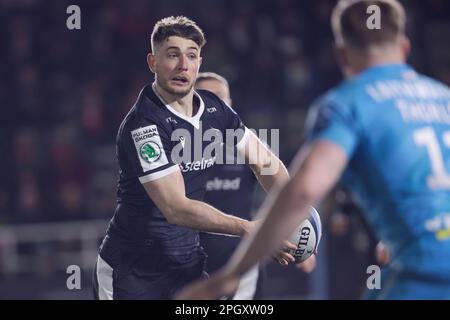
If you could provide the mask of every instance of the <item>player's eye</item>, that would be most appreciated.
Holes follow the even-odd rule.
[[[170,59],[178,57],[178,54],[173,52],[171,52],[167,54],[168,58],[172,58]]]
[[[197,55],[193,53],[192,54],[188,54],[188,58],[192,60],[196,59],[197,57]]]

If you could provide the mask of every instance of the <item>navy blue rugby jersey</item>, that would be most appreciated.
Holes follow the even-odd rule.
[[[226,213],[234,215],[248,220],[252,219],[251,210],[252,212],[253,200],[257,180],[252,171],[247,165],[237,164],[227,164],[223,165],[218,165],[213,169],[213,173],[206,183],[206,194],[203,200],[216,208]]]
[[[181,169],[185,184],[186,196],[191,199],[202,200],[205,192],[205,186],[214,165],[221,160],[222,154],[214,152],[213,141],[221,141],[214,135],[219,134],[225,143],[226,129],[239,130],[240,135],[230,141],[226,139],[227,144],[232,144],[237,148],[243,147],[248,139],[248,131],[237,114],[220,99],[209,91],[200,90],[194,91],[194,97],[199,107],[193,118],[185,116],[164,103],[151,85],[147,85],[142,89],[136,102],[121,124],[116,141],[116,151],[120,169],[118,185],[118,207],[108,229],[108,236],[117,236],[128,241],[153,239],[162,243],[164,247],[193,247],[198,245],[198,231],[170,224],[148,195],[141,184],[159,179]],[[213,133],[206,136],[205,132]]]

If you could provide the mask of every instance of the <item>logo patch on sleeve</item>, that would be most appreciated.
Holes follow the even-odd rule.
[[[132,138],[135,145],[140,162],[143,172],[155,169],[169,163],[163,147],[156,125],[153,125],[145,127],[141,128],[131,131]]]
[[[140,149],[140,154],[141,156],[146,162],[151,163],[157,161],[161,156],[161,149],[159,145],[152,141],[150,141],[143,144]]]

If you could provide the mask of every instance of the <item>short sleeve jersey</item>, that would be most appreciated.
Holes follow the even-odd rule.
[[[205,190],[205,185],[213,167],[220,159],[219,148],[213,148],[220,137],[221,141],[229,143],[238,148],[242,147],[248,139],[248,131],[237,114],[221,100],[209,91],[199,90],[194,92],[194,98],[199,106],[197,111],[193,117],[187,117],[165,104],[152,86],[148,85],[142,89],[136,102],[121,124],[116,141],[116,151],[119,164],[118,204],[128,210],[117,210],[109,229],[108,233],[112,235],[119,233],[123,238],[140,239],[150,238],[160,240],[167,247],[184,247],[195,246],[198,242],[198,231],[169,224],[162,213],[147,194],[142,184],[162,178],[180,169],[185,183],[186,197],[202,201]],[[225,139],[227,130],[236,130],[234,139]]]

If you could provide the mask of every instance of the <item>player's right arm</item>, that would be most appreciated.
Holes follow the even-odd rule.
[[[202,231],[226,234],[241,236],[249,232],[252,226],[253,222],[248,221],[231,215],[226,214],[203,202],[187,198],[185,192],[185,187],[183,177],[180,170],[178,170],[162,178],[142,184],[148,195],[164,215],[169,223]]]
[[[207,232],[226,234],[231,235],[242,236],[250,232],[256,222],[247,220],[234,216],[226,214],[215,208],[203,202],[186,198],[184,180],[180,170],[176,171],[159,179],[148,182],[142,184],[148,195],[160,210],[163,214],[169,223],[202,231]],[[290,262],[296,261],[293,256],[285,252],[278,252],[276,255],[281,264],[286,265]],[[285,245],[295,249],[295,245],[285,242]]]
[[[138,178],[146,193],[170,223],[181,226],[208,232],[213,232],[241,236],[249,232],[254,222],[249,221],[225,214],[203,202],[190,199],[186,196],[184,180],[179,166],[172,158],[171,152],[173,147],[173,142],[170,136],[170,128],[166,127],[164,122],[157,118],[151,119],[137,116],[128,120],[121,130],[118,143],[118,153],[122,171],[126,171],[127,176]]]
[[[162,213],[169,223],[202,231],[240,236],[247,234],[255,223],[230,215],[226,214],[203,202],[191,199],[186,196],[184,180],[179,166],[172,158],[171,152],[173,145],[170,135],[170,129],[165,126],[164,122],[157,118],[151,119],[144,115],[144,117],[137,116],[130,118],[120,130],[118,144],[118,155],[123,174],[132,178],[138,178],[146,193]],[[288,261],[294,261],[293,257],[286,253],[280,253],[280,257]]]

